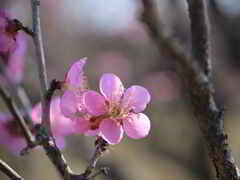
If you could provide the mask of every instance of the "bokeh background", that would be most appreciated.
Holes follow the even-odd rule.
[[[117,74],[122,80],[126,88],[133,83],[148,88],[152,96],[152,100],[146,112],[150,117],[152,124],[151,134],[146,138],[141,140],[131,140],[126,137],[119,145],[113,146],[107,154],[99,161],[98,166],[107,166],[111,168],[109,177],[100,176],[96,179],[117,180],[157,180],[161,179],[170,180],[206,180],[214,179],[215,173],[211,163],[207,156],[203,140],[189,107],[189,101],[180,78],[173,70],[173,60],[160,54],[139,20],[142,9],[140,0],[41,0],[41,12],[43,36],[46,53],[48,75],[50,80],[55,78],[61,80],[72,63],[79,58],[88,57],[86,72],[89,78],[91,87],[98,89],[98,84],[101,73],[110,72]],[[239,133],[240,123],[239,119],[240,95],[240,5],[238,0],[207,0],[210,18],[211,30],[212,57],[213,63],[217,102],[225,104],[226,110],[225,128],[229,136],[230,143],[238,164],[240,163],[240,142]],[[34,150],[28,155],[22,157],[10,153],[5,147],[0,145],[0,157],[7,162],[14,168],[27,180],[60,179],[54,168],[41,148]],[[157,0],[158,9],[162,27],[182,43],[186,50],[190,51],[190,38],[189,23],[185,1],[173,0]],[[94,138],[80,135],[66,137],[66,147],[63,152],[70,166],[77,172],[83,172],[93,152]],[[39,103],[39,84],[32,40],[29,37],[24,80],[22,84],[26,90],[33,104]],[[7,10],[26,25],[31,26],[31,13],[30,0],[0,0],[0,7]],[[0,172],[0,180],[7,180],[8,178]],[[1,111],[7,111],[1,100],[0,102]]]

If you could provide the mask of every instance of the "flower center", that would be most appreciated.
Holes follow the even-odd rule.
[[[94,116],[90,118],[90,128],[91,130],[95,130],[99,128],[100,125],[103,120],[108,118],[112,119],[117,122],[120,123],[121,123],[121,118],[125,116],[126,115],[128,114],[124,111],[124,110],[119,104],[111,103],[110,104],[107,100],[105,103],[106,103],[108,110],[109,111],[105,114],[97,116]]]
[[[103,119],[107,118],[110,116],[106,114],[102,114],[104,115],[95,116],[91,117],[89,121],[90,121],[90,128],[91,130],[95,130],[99,128],[99,126]]]
[[[110,109],[109,113],[111,117],[115,118],[120,116],[122,111],[120,107],[118,106],[114,106]]]

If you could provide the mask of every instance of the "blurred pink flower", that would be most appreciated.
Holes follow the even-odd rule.
[[[5,53],[3,54],[9,53],[15,49],[16,43],[16,36],[18,33],[16,27],[12,22],[10,19],[9,15],[6,12],[0,11],[0,53]]]
[[[20,153],[21,150],[26,147],[26,142],[24,138],[21,130],[20,127],[15,119],[13,119],[12,115],[5,113],[1,112],[0,115],[0,143],[7,147],[13,154],[17,154]]]
[[[102,75],[100,82],[100,87],[101,95],[97,92],[90,90],[83,93],[83,97],[81,102],[84,106],[86,108],[87,114],[85,113],[84,115],[75,113],[75,118],[79,128],[79,133],[84,133],[88,135],[98,135],[105,139],[109,144],[116,144],[120,142],[123,137],[124,131],[130,138],[137,139],[147,136],[150,130],[150,121],[146,115],[140,112],[144,110],[150,101],[150,95],[146,89],[140,86],[132,86],[124,92],[124,87],[120,79],[116,75],[109,73]],[[69,99],[64,101],[65,104],[70,106],[75,99]]]
[[[53,135],[59,148],[63,148],[64,146],[64,136],[67,135],[71,134],[75,132],[75,122],[70,119],[65,117],[62,113],[60,107],[60,97],[56,97],[51,101],[50,114],[51,127]],[[32,113],[32,117],[34,124],[41,123],[41,114],[42,108],[40,103],[33,108]]]
[[[1,111],[0,116],[0,144],[2,144],[8,148],[12,153],[17,154],[23,149],[27,146],[26,142],[21,129],[17,121],[13,118],[11,114],[3,113]],[[56,97],[52,100],[51,105],[50,113],[51,125],[52,131],[56,141],[57,146],[62,149],[64,146],[64,136],[75,132],[75,123],[71,120],[63,116],[60,109],[60,97]],[[42,123],[41,122],[41,104],[38,104],[33,108],[32,113],[32,119],[34,124]],[[30,127],[30,130],[34,133],[35,133],[33,127]]]
[[[22,32],[18,32],[18,28],[14,22],[9,17],[5,12],[0,12],[0,55],[6,65],[6,74],[10,80],[15,83],[19,83],[23,78],[24,68],[24,63],[25,57],[24,57],[26,49],[26,38],[24,33]],[[4,76],[0,76],[1,83],[5,81]]]
[[[19,83],[22,81],[24,73],[25,58],[26,46],[27,46],[26,41],[26,37],[24,33],[21,32],[20,31],[16,37],[16,49],[9,55],[6,70],[8,77],[15,83]]]

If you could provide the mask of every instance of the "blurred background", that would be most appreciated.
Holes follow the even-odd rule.
[[[59,80],[63,79],[65,74],[72,63],[82,57],[88,57],[88,61],[85,67],[85,71],[89,78],[91,87],[98,90],[98,84],[101,73],[110,72],[117,74],[121,79],[126,87],[136,84],[146,87],[152,95],[152,100],[146,111],[152,122],[151,134],[146,138],[139,140],[133,140],[126,137],[121,143],[110,148],[109,152],[99,161],[98,166],[107,166],[111,168],[109,177],[100,176],[95,179],[118,180],[156,180],[160,179],[171,180],[206,180],[214,179],[215,173],[211,163],[207,156],[203,140],[199,131],[197,122],[195,121],[189,108],[189,101],[179,76],[173,70],[172,64],[174,60],[160,54],[146,32],[146,30],[139,20],[142,8],[139,0],[41,0],[41,15],[44,44],[46,53],[48,75],[50,80],[55,78]],[[238,164],[240,163],[239,119],[240,85],[240,6],[239,0],[207,0],[211,26],[212,57],[214,69],[214,77],[217,101],[225,104],[226,110],[225,126],[233,152]],[[28,155],[21,157],[10,153],[5,147],[0,145],[0,157],[7,162],[14,168],[27,180],[33,179],[37,180],[48,179],[55,180],[60,179],[54,168],[41,148],[34,150]],[[181,42],[188,52],[190,49],[189,23],[185,1],[173,0],[157,0],[160,18],[164,29]],[[83,172],[93,152],[94,138],[80,135],[66,137],[66,147],[63,152],[70,166],[77,172]],[[28,38],[28,48],[23,85],[34,104],[38,103],[40,99],[39,85],[33,44],[31,38]],[[19,19],[26,25],[31,26],[31,13],[30,0],[0,0],[0,7],[9,11],[13,17]],[[0,180],[8,180],[0,171]],[[2,111],[7,111],[1,100],[0,105]]]

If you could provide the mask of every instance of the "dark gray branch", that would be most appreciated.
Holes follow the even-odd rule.
[[[46,152],[47,155],[51,161],[58,171],[61,176],[64,180],[89,180],[94,179],[97,175],[102,174],[108,175],[108,168],[103,168],[98,171],[94,174],[94,169],[96,168],[96,164],[97,162],[102,156],[106,150],[107,143],[102,139],[98,140],[96,145],[96,149],[94,153],[93,157],[89,163],[89,164],[84,173],[80,174],[76,174],[72,172],[72,171],[68,165],[63,155],[59,149],[52,143],[49,140],[45,139],[47,140],[43,140],[43,147]]]
[[[12,180],[24,180],[21,176],[6,163],[2,160],[0,158],[0,170],[5,174]]]
[[[207,77],[212,70],[211,67],[210,52],[208,36],[208,25],[207,12],[203,0],[187,0],[189,9],[189,14],[191,27],[192,47],[192,55],[194,60],[198,62],[205,75],[207,75]]]
[[[158,17],[153,0],[142,0],[144,8],[142,21],[146,24],[151,37],[156,43],[160,51],[176,60],[180,68],[179,72],[182,74],[186,84],[186,89],[189,93],[193,111],[195,116],[198,121],[204,138],[206,142],[210,158],[211,158],[216,170],[218,178],[222,180],[235,180],[239,179],[239,171],[237,166],[234,161],[230,148],[227,141],[227,136],[224,131],[224,114],[223,109],[219,108],[216,103],[213,95],[214,91],[211,79],[211,61],[209,52],[208,29],[205,6],[203,0],[188,0],[189,10],[189,15],[191,24],[192,38],[192,59],[176,42],[169,38],[160,30]]]
[[[192,103],[194,112],[199,122],[201,130],[204,136],[208,146],[209,155],[213,162],[217,173],[217,177],[222,180],[237,180],[240,176],[238,167],[236,165],[227,141],[227,136],[224,131],[224,115],[223,109],[219,108],[215,102],[213,94],[214,92],[213,86],[210,75],[212,70],[211,67],[211,63],[209,51],[208,30],[207,13],[204,0],[187,0],[188,4],[189,12],[189,16],[191,24],[192,40],[192,55],[195,61],[197,61],[200,63],[202,72],[201,76],[206,80],[201,83],[196,81],[189,84],[192,87],[196,86],[190,92],[192,99]]]

